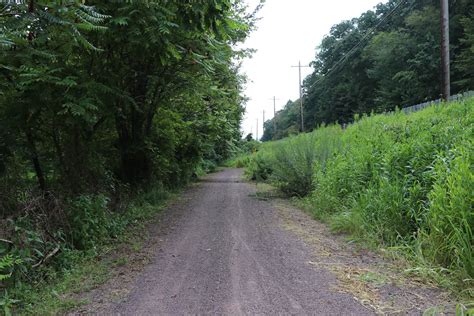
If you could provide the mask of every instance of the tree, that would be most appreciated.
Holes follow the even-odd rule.
[[[459,45],[461,48],[458,56],[455,60],[455,68],[459,74],[458,78],[455,83],[459,90],[466,90],[470,88],[474,87],[474,19],[471,17],[474,16],[474,5],[471,4],[471,7],[467,10],[470,10],[470,17],[466,16],[459,17],[459,23],[463,30],[463,35],[459,41]]]
[[[187,182],[202,159],[222,160],[227,158],[240,137],[239,129],[245,100],[241,92],[244,79],[238,72],[238,61],[248,55],[247,51],[237,50],[235,44],[243,41],[253,28],[256,13],[247,14],[243,1],[223,0],[208,2],[180,1],[102,1],[96,0],[46,1],[33,0],[23,2],[3,4],[0,10],[0,141],[0,178],[20,180],[25,189],[31,187],[32,173],[41,191],[68,195],[107,190],[119,182],[137,188],[154,180],[171,186]]]

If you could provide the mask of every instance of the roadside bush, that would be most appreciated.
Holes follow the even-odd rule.
[[[0,257],[0,285],[5,286],[5,285],[11,278],[13,274],[15,267],[21,264],[22,260],[18,257],[11,254],[4,254],[5,250],[1,248],[2,257]]]
[[[149,187],[144,191],[140,191],[128,197],[126,206],[122,205],[120,209],[112,208],[111,202],[105,194],[91,195],[84,195],[66,202],[57,202],[57,206],[54,210],[55,216],[46,214],[51,210],[51,202],[47,203],[48,208],[43,208],[40,202],[30,197],[23,198],[25,205],[23,215],[7,221],[0,221],[0,228],[3,235],[11,236],[10,240],[0,239],[0,314],[5,311],[12,312],[18,307],[35,310],[29,304],[37,299],[35,292],[40,291],[41,286],[65,276],[72,271],[77,263],[92,258],[105,247],[109,247],[111,242],[120,237],[128,227],[142,223],[158,212],[169,194],[162,184],[156,184]]]
[[[319,171],[324,173],[328,159],[334,155],[334,153],[340,149],[340,142],[339,138],[341,131],[340,126],[330,126],[319,130],[310,134],[304,134],[292,137],[272,143],[265,144],[261,148],[261,152],[254,156],[252,169],[255,175],[259,175],[264,180],[269,179],[285,193],[291,196],[305,196],[311,192],[314,188],[314,174]]]
[[[101,195],[83,195],[72,201],[67,213],[68,213],[69,221],[71,229],[70,234],[72,240],[72,244],[78,249],[85,250],[94,249],[97,243],[112,235],[113,233],[115,221],[107,206],[110,200],[104,195],[100,194]]]
[[[249,167],[253,155],[258,152],[259,149],[262,144],[260,142],[253,140],[241,140],[239,144],[236,147],[234,152],[230,159],[229,159],[224,162],[224,166],[229,167],[236,168],[240,168]]]
[[[217,169],[217,164],[215,161],[206,159],[203,159],[199,164],[196,169],[195,173],[197,176],[201,176],[206,174],[209,173],[215,172]]]
[[[267,181],[273,173],[273,168],[272,163],[273,159],[269,156],[267,152],[259,152],[252,155],[245,172],[246,175],[249,179],[259,181]]]
[[[246,167],[248,166],[251,160],[249,155],[245,155],[245,156],[236,157],[234,166],[237,168],[241,168]]]
[[[317,158],[317,144],[315,134],[305,134],[297,136],[281,141],[274,149],[274,162],[273,160],[274,169],[273,178],[277,186],[285,193],[289,195],[303,196],[309,193],[313,188],[312,182],[313,172],[313,165]]]
[[[249,141],[242,141],[241,146],[240,145],[242,153],[250,154],[258,151],[261,145],[261,143],[257,141],[253,140]]]
[[[225,166],[229,167],[238,168],[244,168],[249,166],[251,161],[251,154],[241,154],[229,160],[225,163]]]

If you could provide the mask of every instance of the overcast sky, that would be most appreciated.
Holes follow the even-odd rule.
[[[383,0],[267,0],[259,15],[261,19],[258,23],[258,29],[253,32],[244,47],[258,49],[254,56],[244,62],[242,71],[247,74],[249,80],[245,93],[250,99],[246,107],[246,112],[242,127],[243,137],[252,131],[256,137],[256,120],[258,119],[259,128],[258,135],[262,137],[262,111],[265,110],[265,120],[273,117],[273,96],[277,97],[276,110],[281,109],[288,100],[295,100],[299,97],[298,84],[298,69],[290,67],[297,64],[300,59],[302,64],[307,65],[314,59],[316,49],[325,34],[329,32],[331,26],[345,20],[357,17],[362,13],[373,8],[377,3],[386,2]],[[303,68],[303,78],[311,72],[311,68]],[[247,0],[250,6],[255,4],[256,0]]]

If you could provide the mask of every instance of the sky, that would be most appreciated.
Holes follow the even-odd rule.
[[[243,47],[257,49],[252,58],[244,60],[241,71],[249,77],[244,94],[250,99],[246,105],[246,113],[241,128],[244,136],[252,132],[254,137],[256,136],[256,127],[258,118],[258,136],[262,137],[262,130],[263,111],[265,111],[265,120],[271,119],[273,115],[273,97],[276,97],[276,111],[282,109],[288,100],[296,100],[299,96],[298,68],[293,68],[300,60],[302,65],[308,66],[310,62],[314,60],[317,47],[325,35],[329,33],[331,26],[345,20],[360,16],[360,14],[372,8],[383,0],[267,0],[258,15],[261,19],[257,24],[257,30],[252,33],[245,43]],[[311,73],[312,68],[302,68],[303,78]],[[257,0],[247,0],[250,7],[255,7]]]

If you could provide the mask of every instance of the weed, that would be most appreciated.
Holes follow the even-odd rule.
[[[128,259],[126,257],[123,257],[119,258],[115,260],[114,260],[113,264],[116,266],[124,266],[128,263]]]

